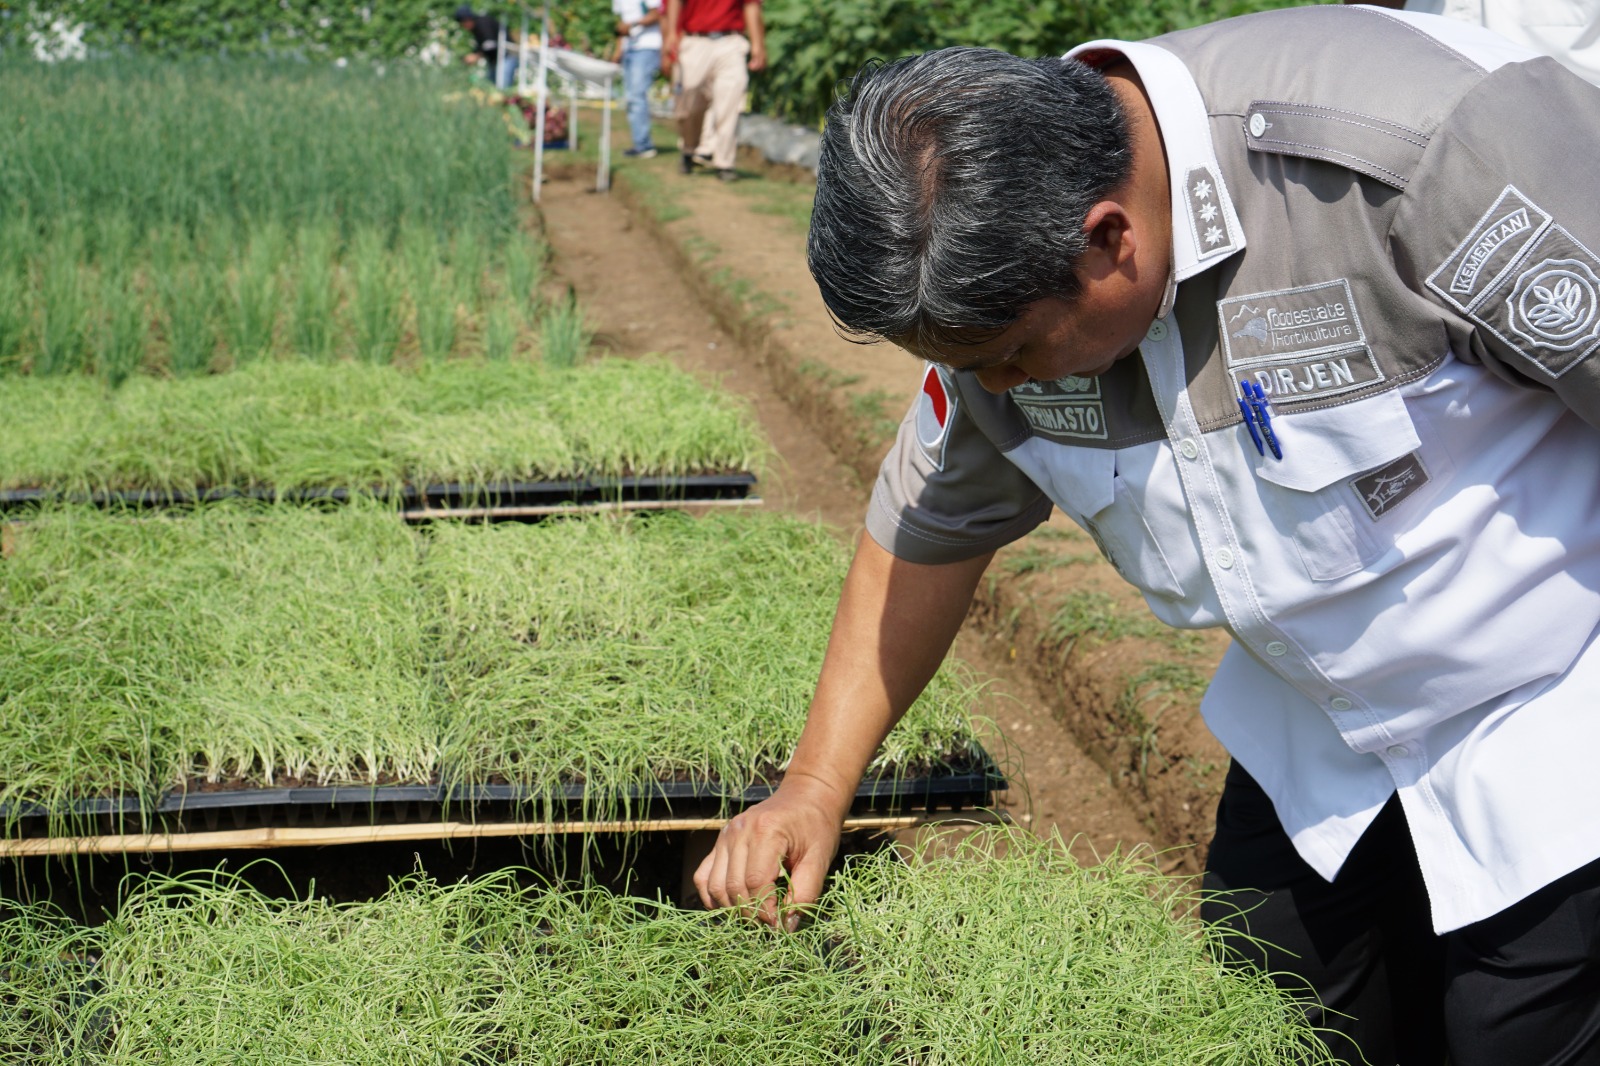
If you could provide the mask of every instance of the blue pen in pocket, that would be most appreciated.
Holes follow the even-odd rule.
[[[1246,381],[1239,381],[1242,397],[1237,401],[1244,423],[1259,454],[1265,455],[1265,447],[1261,436],[1256,427],[1256,417],[1250,383]]]
[[[1244,383],[1251,394],[1261,433],[1276,460],[1282,460],[1283,456],[1281,446],[1273,429],[1269,410],[1270,401],[1259,384],[1254,382]]]

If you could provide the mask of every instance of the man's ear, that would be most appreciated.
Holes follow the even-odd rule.
[[[1102,277],[1121,269],[1132,260],[1137,248],[1137,236],[1130,212],[1116,201],[1102,200],[1092,206],[1085,217],[1083,228],[1088,244],[1080,268],[1091,277]]]

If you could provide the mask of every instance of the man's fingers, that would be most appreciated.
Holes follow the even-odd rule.
[[[740,819],[736,818],[723,832],[718,849],[727,851],[727,861],[723,872],[724,890],[730,905],[745,909],[746,901],[744,889],[747,843],[741,830]]]
[[[715,848],[700,861],[692,878],[703,906],[709,910],[715,907],[709,888],[709,883],[716,854]]]
[[[783,869],[783,861],[787,854],[789,842],[781,836],[769,834],[752,841],[748,853],[748,862],[745,872],[745,894],[747,899],[756,903],[754,916],[766,924],[776,925],[778,918],[778,891],[776,881]]]
[[[709,909],[735,907],[745,914],[775,926],[778,919],[777,877],[782,873],[789,846],[785,835],[764,826],[747,815],[740,815],[724,827],[711,851],[695,870],[694,881],[702,902]]]
[[[784,900],[785,909],[804,908],[815,904],[821,894],[832,855],[823,853],[820,849],[812,849],[800,856],[790,869],[790,881],[789,890]],[[792,910],[785,916],[785,928],[793,933],[798,927],[800,914]]]
[[[785,902],[802,907],[814,904],[821,895],[829,864],[832,856],[816,848],[799,857],[790,870],[790,888]]]
[[[726,875],[729,858],[726,837],[720,835],[717,843],[708,859],[711,864],[707,881],[710,898],[708,906],[714,909],[731,906],[733,902],[726,891]]]
[[[731,907],[770,926],[795,929],[799,914],[786,912],[813,905],[820,896],[838,838],[837,824],[830,829],[827,820],[803,802],[785,801],[780,795],[734,817],[720,832],[712,849],[696,869],[693,880],[703,904],[712,909]],[[786,893],[777,886],[788,870]]]
[[[781,869],[781,861],[786,849],[783,840],[775,837],[754,820],[741,816],[723,833],[729,842],[729,858],[726,874],[727,891],[743,914],[771,923],[776,922],[775,879]]]

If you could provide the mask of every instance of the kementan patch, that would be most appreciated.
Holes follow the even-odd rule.
[[[1507,185],[1462,242],[1428,278],[1426,284],[1444,300],[1551,378],[1558,378],[1600,347],[1600,258],[1512,186]]]

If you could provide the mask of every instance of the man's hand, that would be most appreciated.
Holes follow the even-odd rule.
[[[669,68],[676,60],[681,39],[679,18],[681,11],[681,0],[666,0],[662,10],[661,21],[663,37],[663,55],[664,67]]]
[[[743,13],[745,21],[745,33],[750,43],[750,50],[748,58],[748,69],[753,72],[760,71],[767,66],[767,53],[765,45],[765,31],[761,3],[756,0],[746,0],[743,6]]]
[[[693,878],[707,907],[731,907],[773,925],[783,916],[787,929],[797,925],[799,915],[789,909],[811,905],[818,897],[858,783],[885,737],[934,674],[964,618],[974,590],[992,553],[949,564],[919,564],[898,559],[864,535],[845,581],[816,692],[782,785],[772,797],[728,823]],[[787,870],[790,889],[783,900],[776,899],[776,883]]]
[[[789,777],[772,797],[733,818],[722,830],[713,849],[700,864],[693,878],[702,901],[709,908],[736,907],[744,914],[776,927],[781,917],[785,928],[792,933],[799,925],[798,909],[815,903],[821,893],[827,870],[838,846],[843,817],[852,797],[813,778]],[[780,900],[777,880],[787,870],[789,877],[788,893]]]

